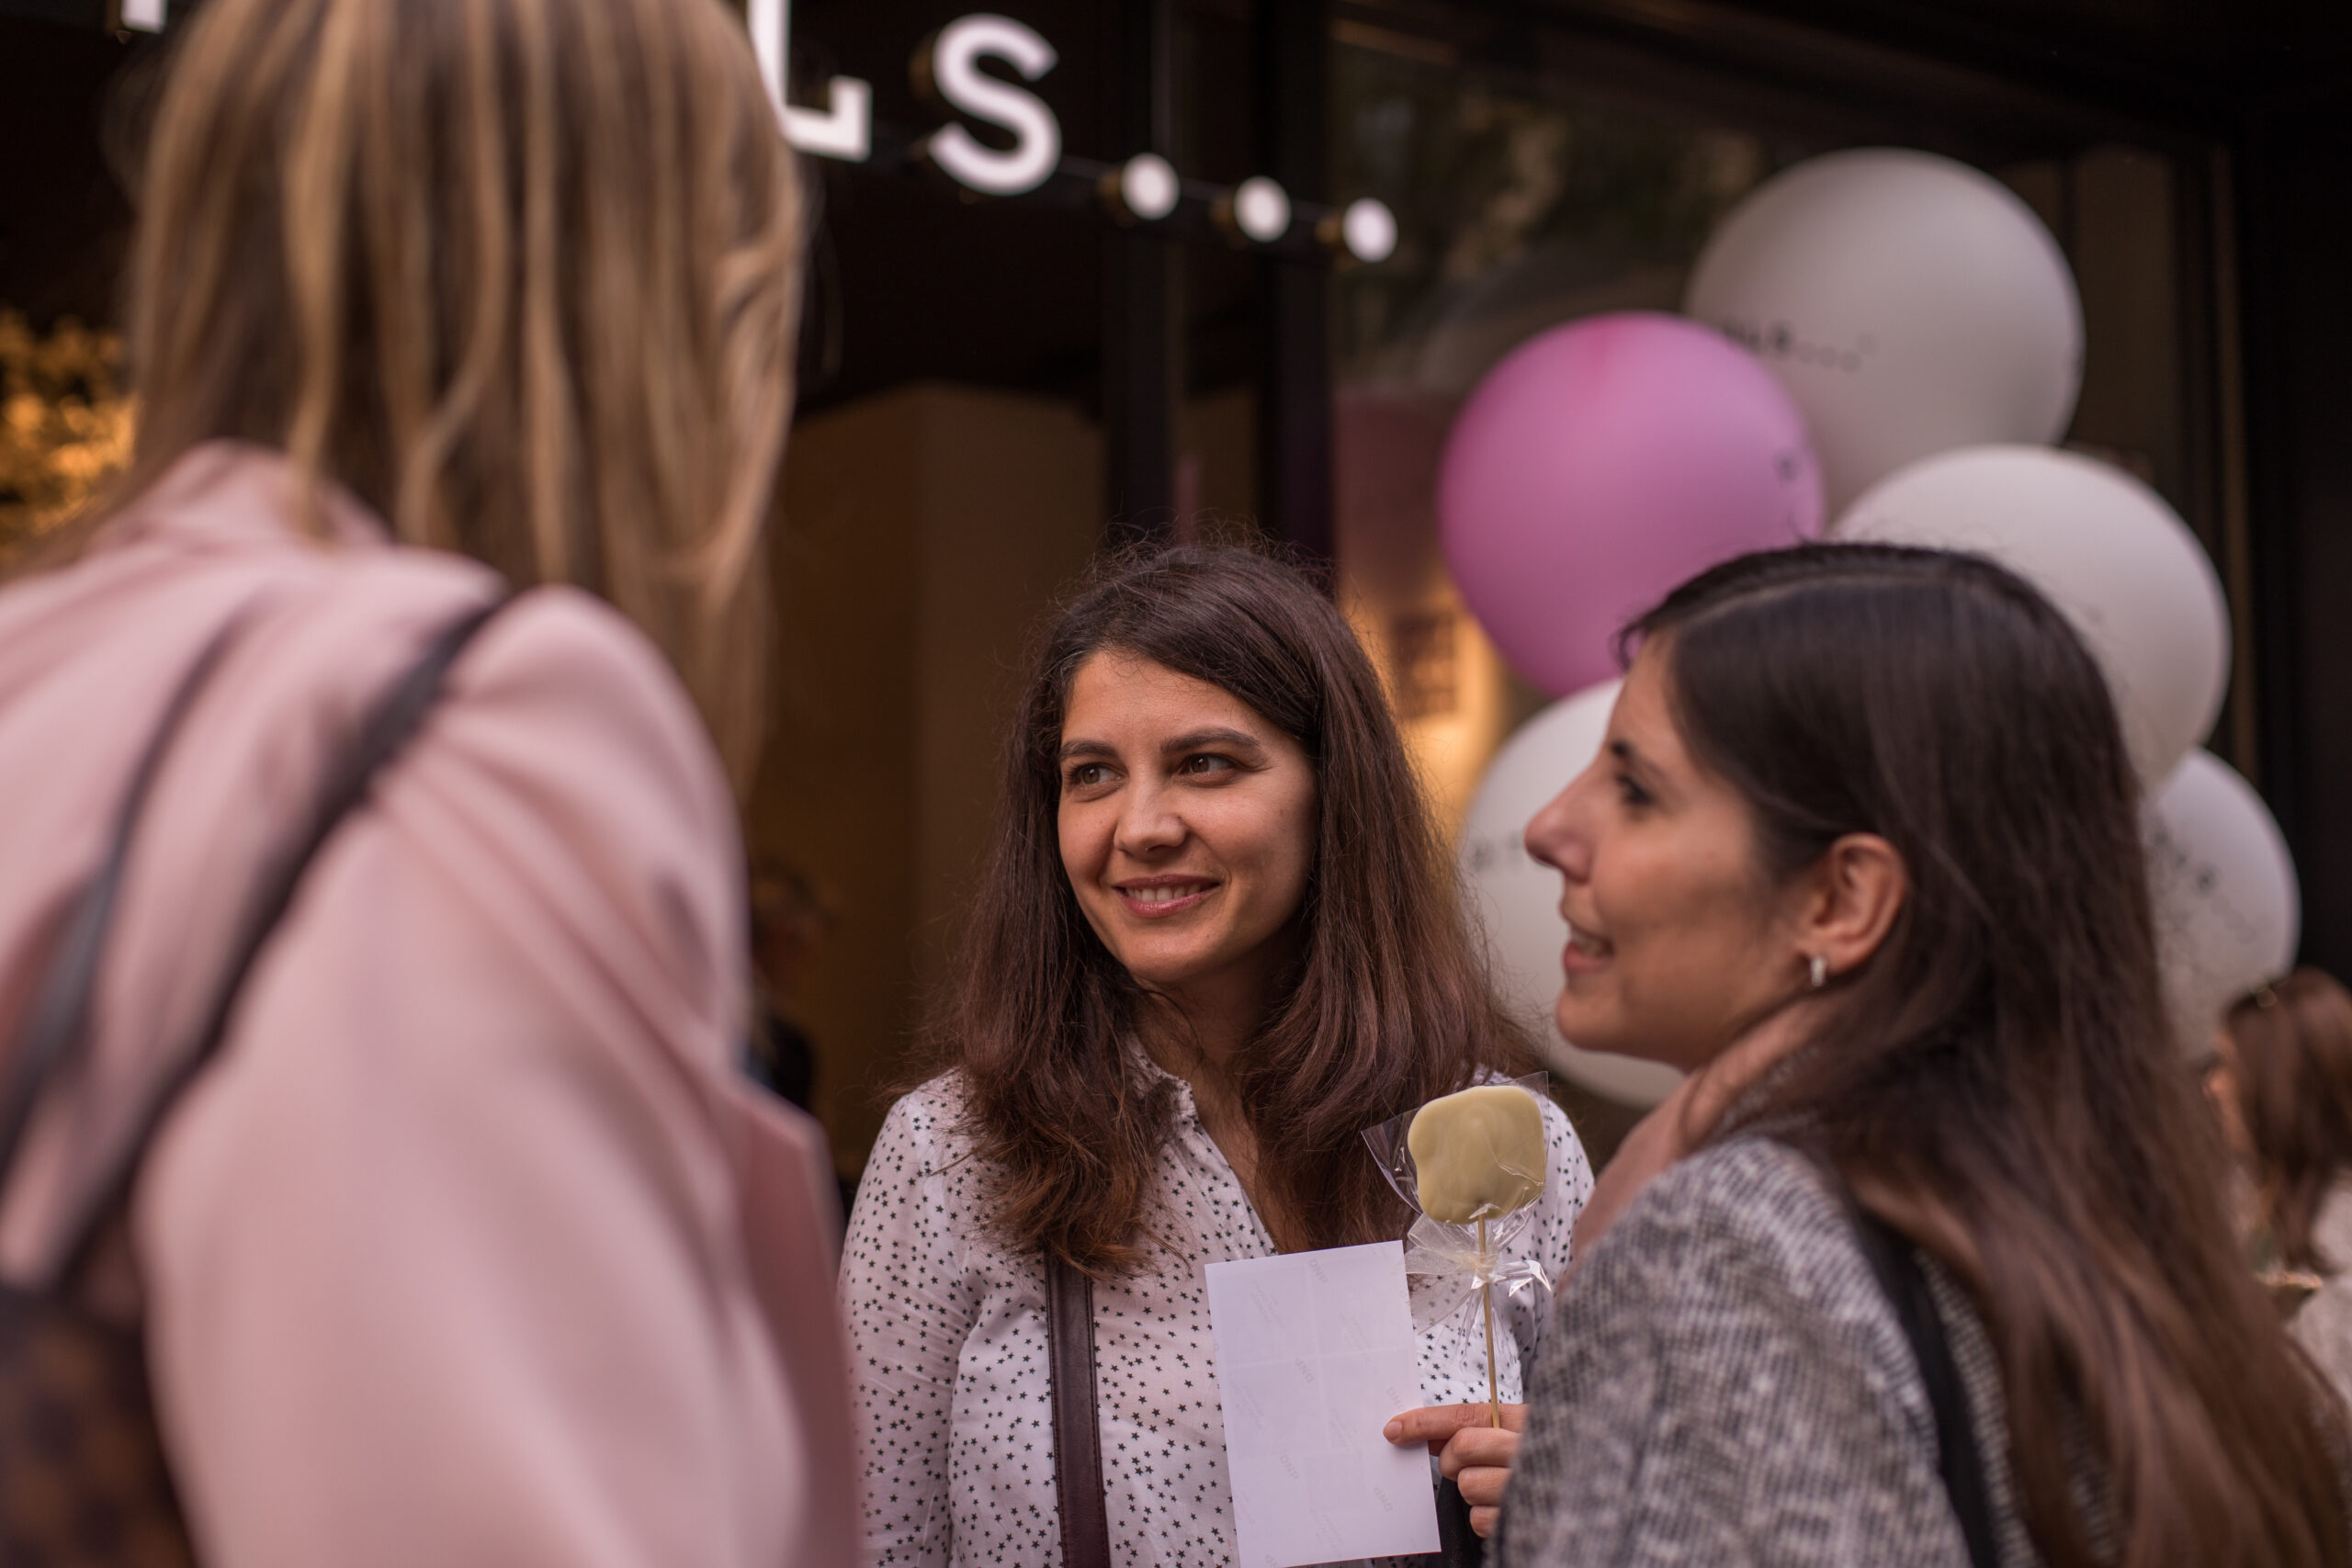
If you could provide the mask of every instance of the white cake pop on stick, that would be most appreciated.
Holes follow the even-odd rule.
[[[1490,1085],[1470,1089],[1430,1101],[1415,1114],[1407,1135],[1421,1210],[1431,1219],[1451,1224],[1476,1224],[1481,1263],[1488,1258],[1487,1223],[1535,1202],[1544,1191],[1549,1162],[1547,1142],[1539,1103],[1532,1092],[1514,1085]],[[1491,1281],[1481,1284],[1488,1369],[1490,1425],[1500,1427],[1499,1404],[1496,1383]]]

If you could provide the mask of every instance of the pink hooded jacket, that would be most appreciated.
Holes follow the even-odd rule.
[[[703,1568],[848,1564],[857,1514],[832,1275],[831,1176],[813,1126],[740,1089],[729,1059],[741,1017],[743,937],[736,818],[712,748],[667,665],[616,613],[580,592],[542,591],[499,616],[463,654],[441,705],[318,858],[245,990],[223,1053],[166,1121],[136,1187],[129,1235],[160,1419],[200,1554],[236,1568]],[[13,1040],[65,907],[96,865],[130,770],[177,680],[227,616],[257,606],[165,761],[134,848],[96,1007],[92,1074],[45,1106],[0,1208],[0,1271],[20,1279],[54,1241],[59,1198],[189,1032],[256,867],[299,818],[345,729],[441,625],[498,586],[470,559],[399,547],[347,496],[328,500],[329,547],[297,532],[288,465],[264,449],[214,444],[187,455],[75,564],[0,591],[0,1054]]]

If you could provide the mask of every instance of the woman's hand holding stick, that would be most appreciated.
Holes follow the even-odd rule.
[[[1404,1413],[1387,1423],[1384,1435],[1395,1444],[1426,1443],[1430,1452],[1439,1457],[1442,1475],[1456,1483],[1469,1507],[1472,1530],[1481,1538],[1491,1538],[1527,1416],[1524,1404],[1468,1404],[1423,1407]]]

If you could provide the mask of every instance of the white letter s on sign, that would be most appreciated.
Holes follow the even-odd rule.
[[[956,109],[1012,131],[1016,141],[1012,150],[1000,152],[980,143],[959,124],[950,124],[929,137],[925,149],[932,161],[959,183],[988,195],[1012,196],[1035,188],[1051,175],[1060,159],[1060,128],[1050,108],[1035,96],[978,71],[978,58],[993,56],[1010,63],[1032,83],[1051,70],[1058,59],[1051,44],[1025,25],[1001,16],[982,14],[960,17],[941,29],[933,47],[929,76],[939,96]]]

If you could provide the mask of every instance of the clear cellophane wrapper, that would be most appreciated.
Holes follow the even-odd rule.
[[[1510,1213],[1485,1217],[1482,1247],[1479,1215],[1464,1224],[1444,1223],[1429,1217],[1419,1199],[1419,1176],[1408,1138],[1419,1107],[1362,1132],[1388,1182],[1417,1216],[1405,1239],[1405,1262],[1416,1329],[1426,1333],[1473,1302],[1483,1285],[1498,1287],[1501,1295],[1510,1298],[1533,1286],[1549,1294],[1554,1287],[1540,1259],[1520,1252],[1532,1231],[1541,1198]],[[1487,1080],[1516,1085],[1541,1101],[1548,1096],[1548,1075],[1541,1072],[1509,1080]],[[1498,1162],[1508,1172],[1544,1186],[1548,1178],[1548,1145],[1544,1153],[1547,1169],[1522,1172],[1506,1158]]]

